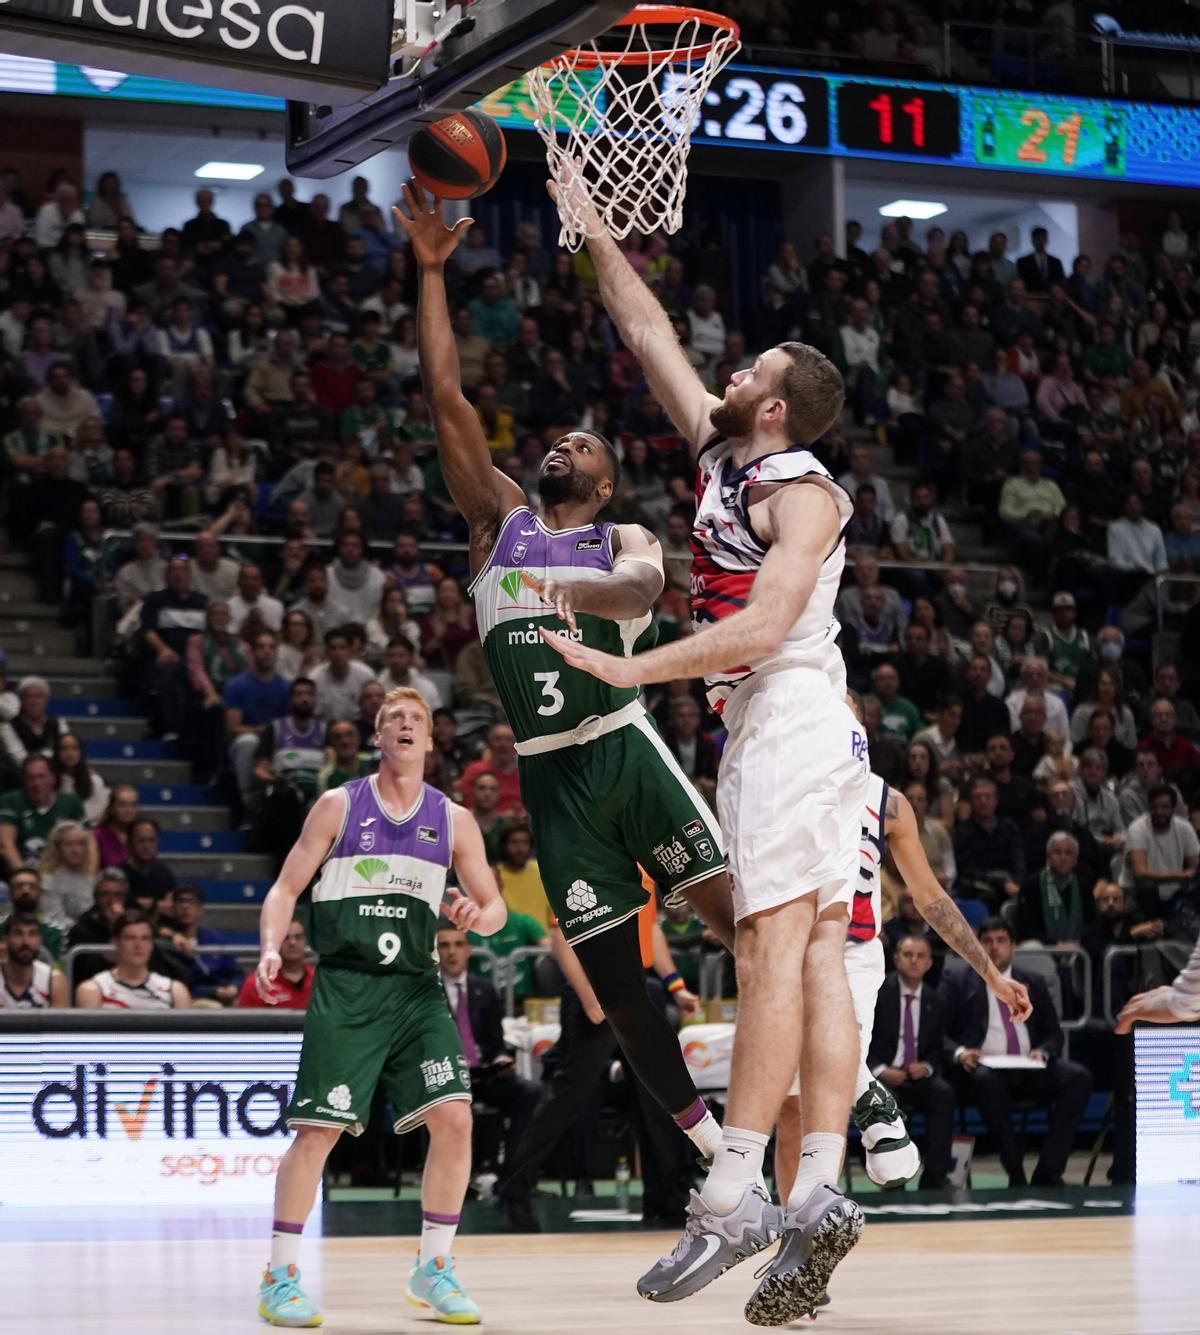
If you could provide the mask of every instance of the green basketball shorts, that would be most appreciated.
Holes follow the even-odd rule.
[[[318,966],[304,1026],[300,1065],[287,1115],[287,1125],[337,1126],[359,1136],[368,1118],[373,1097],[380,1080],[395,1116],[394,1131],[401,1134],[418,1127],[431,1107],[449,1100],[471,1100],[470,1079],[456,1023],[450,1013],[438,972],[407,974],[372,974],[344,968]]]
[[[648,716],[590,742],[519,758],[521,787],[531,823],[542,881],[550,904],[567,941],[578,942],[614,926],[638,912],[647,900],[638,865],[669,890],[685,888],[725,870],[724,847],[715,817],[683,773]]]

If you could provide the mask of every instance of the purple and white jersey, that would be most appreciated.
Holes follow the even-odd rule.
[[[411,810],[397,820],[388,814],[379,798],[376,775],[345,784],[340,790],[348,800],[341,830],[325,861],[312,896],[311,942],[325,964],[379,973],[419,973],[434,969],[436,927],[453,851],[452,813],[448,797],[425,784]]]
[[[596,523],[564,530],[551,530],[532,510],[522,506],[506,516],[486,564],[470,586],[485,657],[507,717],[518,741],[574,729],[586,718],[614,713],[639,696],[636,689],[618,689],[570,666],[539,637],[540,628],[606,652],[626,656],[653,644],[656,633],[650,613],[629,621],[615,621],[584,613],[576,614],[577,630],[572,632],[524,581],[524,574],[537,579],[552,577],[574,580],[603,578],[612,572],[614,523]]]

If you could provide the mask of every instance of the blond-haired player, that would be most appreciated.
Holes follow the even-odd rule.
[[[297,1262],[302,1226],[311,1209],[326,1157],[343,1131],[361,1135],[380,1082],[396,1115],[397,1135],[423,1124],[431,1137],[423,1178],[420,1253],[409,1278],[406,1299],[446,1322],[477,1323],[481,1315],[455,1274],[451,1246],[469,1179],[471,1143],[470,1083],[458,1029],[448,1009],[434,953],[437,923],[442,914],[461,929],[489,935],[502,927],[508,915],[485,855],[482,837],[471,814],[423,782],[424,759],[432,747],[432,718],[418,691],[400,687],[387,695],[377,715],[375,743],[381,754],[379,773],[326,792],[317,801],[263,905],[260,922],[261,954],[256,977],[259,994],[270,1004],[281,963],[279,951],[301,893],[320,869],[311,904],[310,939],[320,958],[306,1015],[300,1065],[286,1122],[297,1133],[278,1169],[271,1254],[259,1291],[259,1315],[274,1326],[320,1326],[323,1317],[301,1286]],[[451,867],[463,889],[446,888]]]

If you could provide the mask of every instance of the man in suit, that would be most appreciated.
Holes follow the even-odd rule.
[[[466,933],[446,921],[438,927],[436,942],[442,981],[450,1011],[455,1018],[462,1040],[464,1055],[470,1068],[472,1093],[477,1100],[497,1109],[507,1121],[506,1147],[516,1146],[527,1126],[541,1093],[539,1085],[516,1074],[515,1063],[504,1042],[502,1023],[502,1004],[495,988],[490,982],[467,973],[472,948]]]
[[[941,990],[946,1006],[946,1054],[966,1095],[979,1107],[1013,1187],[1026,1186],[1027,1180],[1012,1122],[1011,1107],[1013,1099],[1030,1099],[1049,1110],[1049,1126],[1032,1179],[1034,1186],[1059,1186],[1092,1088],[1092,1076],[1085,1068],[1061,1056],[1062,1033],[1050,994],[1039,976],[1011,968],[1015,942],[1007,923],[999,917],[988,917],[979,928],[980,943],[1000,973],[1026,985],[1033,1009],[1027,1021],[1017,1020],[996,1003],[976,975],[959,973],[944,978]],[[1030,1058],[1039,1066],[1026,1069],[998,1069],[987,1062],[990,1058],[1017,1057]]]
[[[1051,284],[1063,284],[1065,280],[1064,269],[1061,260],[1047,253],[1048,233],[1045,228],[1037,227],[1030,232],[1034,252],[1019,259],[1017,263],[1017,274],[1024,282],[1029,293],[1047,293]]]
[[[940,1075],[944,1041],[944,1005],[938,993],[923,982],[934,961],[929,943],[922,934],[902,937],[893,957],[897,971],[885,980],[877,997],[873,1034],[866,1061],[873,1076],[887,1085],[906,1115],[916,1111],[924,1112],[926,1131],[922,1147],[924,1168],[919,1184],[922,1189],[944,1189],[950,1168],[955,1094],[949,1083]]]

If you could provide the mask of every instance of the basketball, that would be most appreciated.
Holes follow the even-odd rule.
[[[457,113],[419,131],[411,140],[408,148],[409,162],[413,175],[427,192],[441,199],[469,199],[483,194],[495,184],[506,163],[506,144],[502,130],[494,119],[474,109]]]

